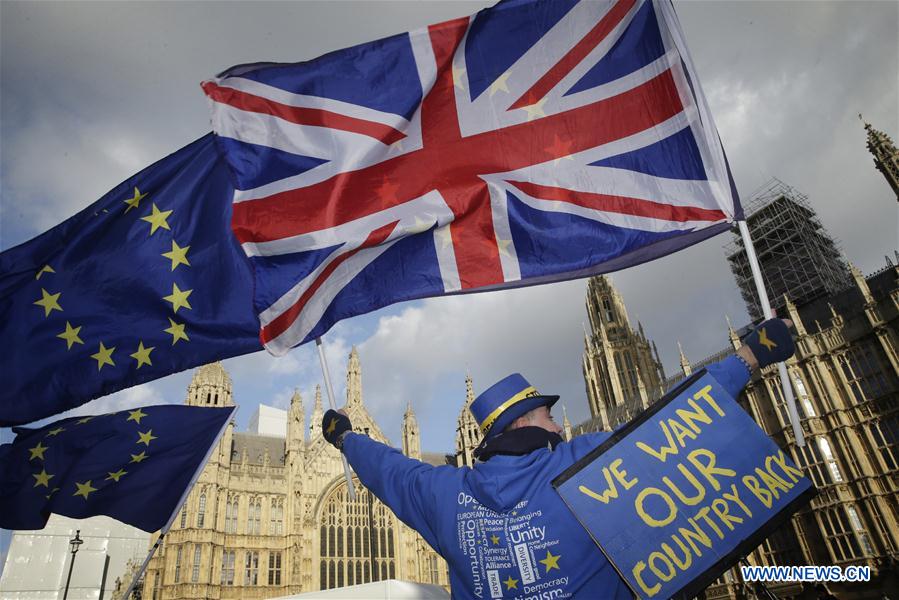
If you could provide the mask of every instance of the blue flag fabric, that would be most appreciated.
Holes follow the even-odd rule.
[[[42,529],[51,513],[77,518],[106,515],[149,532],[161,529],[176,510],[185,490],[235,408],[205,408],[180,405],[161,405],[90,417],[74,417],[55,422],[39,429],[13,428],[17,436],[13,443],[0,446],[0,527],[8,529]]]
[[[610,272],[663,256],[729,229],[742,213],[722,147],[671,3],[646,0],[510,0],[473,15],[352,47],[301,63],[239,65],[202,85],[210,101],[217,143],[235,178],[232,228],[254,268],[254,305],[260,318],[260,337],[267,350],[277,355],[321,335],[340,320],[404,300],[542,284]]]
[[[249,263],[233,239],[230,227],[232,187],[209,134],[131,177],[83,211],[36,238],[0,254],[0,337],[6,349],[0,368],[3,384],[0,390],[0,426],[22,424],[56,414],[100,396],[208,362],[259,350],[258,321],[252,308],[252,279]]]

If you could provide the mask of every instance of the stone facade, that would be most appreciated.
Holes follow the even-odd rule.
[[[357,499],[349,501],[341,454],[323,439],[320,425],[323,413],[321,393],[317,388],[310,423],[306,425],[302,398],[295,392],[289,406],[286,439],[236,432],[230,424],[145,573],[142,597],[149,600],[211,598],[267,598],[392,578],[448,586],[447,565],[427,544],[353,478]],[[233,406],[231,380],[220,363],[200,367],[188,388],[187,404],[202,406]],[[348,363],[346,408],[355,429],[383,442],[387,440],[362,403],[361,368],[357,352],[353,349]],[[410,407],[403,420],[403,449],[406,454],[438,463],[445,462],[442,455],[421,454],[418,425]]]
[[[747,557],[748,563],[759,565],[858,565],[871,567],[871,583],[828,583],[827,588],[842,600],[891,598],[899,586],[899,374],[899,267],[888,262],[886,267],[867,278],[851,266],[852,287],[798,307],[784,298],[787,316],[795,322],[797,352],[787,363],[807,443],[803,448],[796,446],[783,398],[777,367],[770,366],[754,377],[738,400],[744,408],[813,481],[820,492],[815,498]],[[646,399],[639,387],[607,384],[593,418],[575,428],[575,433],[610,429],[624,422],[660,397],[658,392]],[[614,379],[618,373],[587,368],[600,360],[608,365],[607,323],[590,321],[593,329],[585,341],[584,369],[588,390],[597,385],[595,372]],[[703,593],[706,599],[755,598],[757,593],[742,581],[736,566]],[[692,365],[681,350],[681,371],[661,384],[666,390],[697,370],[733,352],[740,344],[740,335],[728,324],[729,344],[721,351]],[[814,598],[817,592],[801,584],[771,584],[767,586],[780,598]],[[616,298],[606,281],[589,286],[587,306],[596,305],[596,297]],[[642,336],[622,335],[636,354]],[[609,305],[617,311],[614,299]]]
[[[590,413],[595,423],[592,430],[613,430],[617,425],[627,422],[637,413],[648,407],[650,403],[661,396],[664,373],[656,348],[645,336],[640,323],[636,332],[631,327],[623,300],[609,279],[603,275],[588,279],[586,305],[590,329],[585,335],[585,348],[582,364]],[[575,434],[584,431],[576,429]]]

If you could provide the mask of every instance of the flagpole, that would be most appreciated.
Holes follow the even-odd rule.
[[[337,410],[325,355],[323,351],[323,346],[320,338],[316,338],[316,344],[318,351],[324,379],[329,400],[331,410]],[[348,488],[348,496],[350,501],[354,501],[356,496],[351,473],[348,463],[345,456],[341,454],[346,479]]]
[[[189,494],[206,465],[212,453],[217,447],[222,436],[238,407],[239,406],[235,405],[216,437],[214,441],[210,446],[204,458],[199,464],[189,483],[164,526],[160,530],[160,534],[148,553],[141,566],[137,572],[120,600],[127,600],[146,570],[150,561],[161,544],[165,536],[169,530],[175,518],[182,508]]]
[[[766,320],[772,318],[773,314],[764,284],[753,243],[745,219],[737,222],[744,244],[764,316]],[[791,384],[786,367],[785,362],[779,362],[778,367],[784,397],[797,446],[805,447],[805,441]]]

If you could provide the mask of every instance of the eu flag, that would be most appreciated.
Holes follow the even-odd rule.
[[[252,307],[252,283],[249,262],[234,240],[230,227],[233,188],[210,133],[128,179],[80,213],[34,239],[0,254],[0,335],[5,351],[0,366],[0,426],[23,424],[62,412],[101,396],[195,366],[262,349],[258,337],[259,324]]]
[[[161,529],[179,505],[195,473],[200,467],[235,408],[210,408],[179,405],[161,405],[97,416],[67,418],[37,429],[13,428],[17,436],[13,443],[0,446],[0,527],[8,529],[42,529],[51,513],[77,518],[106,515],[149,532]]]

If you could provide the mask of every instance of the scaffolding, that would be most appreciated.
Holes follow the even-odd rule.
[[[811,207],[806,196],[778,179],[774,178],[753,193],[752,198],[744,208],[747,223],[758,259],[764,281],[773,309],[783,309],[785,295],[798,306],[824,295],[834,293],[852,285],[852,279],[838,243],[826,231]],[[761,320],[763,315],[742,238],[735,232],[734,240],[725,246],[727,258],[752,320]]]

